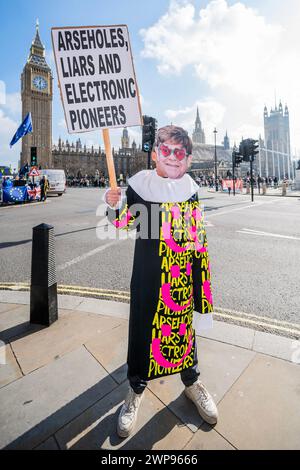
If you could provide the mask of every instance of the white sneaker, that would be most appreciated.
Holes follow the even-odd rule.
[[[143,394],[136,394],[130,386],[129,390],[124,403],[122,407],[118,418],[117,431],[119,437],[125,438],[129,436],[133,430],[137,417],[138,411],[142,398]]]
[[[199,379],[195,383],[188,387],[185,387],[185,393],[188,398],[195,404],[200,415],[207,423],[212,424],[216,424],[218,419],[218,413],[216,405],[212,397],[207,390],[204,385]]]

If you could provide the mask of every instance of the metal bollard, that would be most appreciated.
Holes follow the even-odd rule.
[[[39,324],[49,326],[58,319],[57,287],[55,257],[54,226],[43,223],[33,228],[32,253],[31,276],[30,303],[30,323]]]
[[[286,196],[287,192],[287,186],[286,182],[283,182],[282,185],[282,196]]]

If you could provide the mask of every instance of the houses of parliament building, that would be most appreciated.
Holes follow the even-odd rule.
[[[80,138],[74,143],[70,144],[67,139],[64,143],[60,137],[57,145],[53,145],[52,151],[53,167],[63,169],[69,177],[94,176],[97,170],[101,175],[108,176],[105,153],[101,147],[95,148],[94,147],[88,148],[82,144]],[[141,151],[141,147],[140,149],[133,140],[131,147],[128,134],[128,130],[124,129],[122,134],[121,143],[121,147],[117,151],[112,148],[116,174],[117,178],[121,175],[125,176],[130,176],[147,167],[147,154]]]

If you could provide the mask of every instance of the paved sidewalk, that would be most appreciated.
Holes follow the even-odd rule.
[[[209,332],[199,332],[196,326],[201,376],[217,403],[220,417],[215,428],[205,424],[199,416],[194,406],[183,394],[183,386],[178,375],[149,382],[141,407],[135,433],[125,441],[117,437],[116,430],[117,416],[127,390],[126,375],[126,353],[128,310],[128,304],[68,296],[59,296],[59,320],[48,328],[29,325],[29,293],[0,291],[0,338],[6,345],[0,349],[0,448],[21,449],[182,449],[300,449],[300,343],[293,340],[217,321]],[[3,358],[3,348],[7,359]]]

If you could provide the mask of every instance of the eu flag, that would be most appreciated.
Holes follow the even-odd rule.
[[[3,188],[3,202],[7,203],[10,202],[23,202],[27,200],[28,194],[27,190],[27,186],[15,187],[11,186],[13,185],[9,185]]]
[[[30,133],[33,131],[31,117],[31,113],[29,112],[24,119],[24,120],[17,130],[10,143],[10,147],[12,147],[17,141],[28,133]]]

